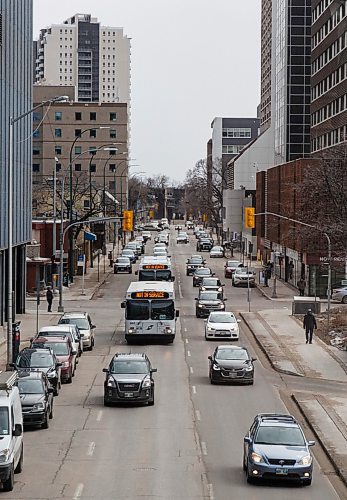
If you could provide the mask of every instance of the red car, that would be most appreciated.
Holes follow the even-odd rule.
[[[32,340],[31,345],[32,348],[50,348],[54,353],[59,362],[62,363],[61,370],[61,379],[63,382],[70,383],[72,382],[72,378],[75,373],[75,361],[76,351],[74,351],[70,340],[67,336],[62,336],[60,337],[38,337]]]
[[[225,269],[224,276],[227,278],[232,278],[233,274],[237,268],[242,267],[243,267],[243,264],[240,262],[236,260],[227,260],[224,267]]]

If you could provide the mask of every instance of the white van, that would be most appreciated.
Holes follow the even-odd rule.
[[[14,486],[14,473],[18,473],[22,472],[23,464],[23,423],[21,403],[18,388],[16,385],[18,375],[17,372],[2,372],[0,375],[0,479],[3,485],[3,491],[12,491]]]

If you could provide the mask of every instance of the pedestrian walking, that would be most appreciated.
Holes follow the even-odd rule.
[[[317,329],[317,323],[314,315],[313,314],[311,309],[308,309],[303,321],[303,327],[305,331],[306,339],[306,344],[308,343],[312,344],[312,340],[313,332],[314,328]]]
[[[48,312],[52,312],[52,308],[53,296],[54,298],[53,293],[51,287],[49,287],[51,286],[47,287],[46,297],[48,305]]]
[[[298,290],[299,288],[300,296],[304,296],[304,294],[306,286],[306,282],[304,278],[302,277],[298,280],[297,284]]]
[[[270,262],[267,262],[267,263],[264,269],[264,286],[266,287],[270,286],[268,284],[268,281],[271,277],[272,271],[272,267]]]

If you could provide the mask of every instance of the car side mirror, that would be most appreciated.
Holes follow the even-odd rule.
[[[109,369],[107,368],[103,368],[102,372],[107,373],[109,373]]]
[[[171,278],[172,283],[173,282],[175,281],[175,277],[173,275]]]
[[[226,297],[222,300],[224,300],[224,302],[228,300]]]
[[[195,299],[196,301],[199,300],[197,297]]]
[[[204,321],[205,322],[209,321],[205,318]]]
[[[257,361],[257,358],[251,358],[252,363],[253,362]]]
[[[152,373],[154,373],[158,371],[156,370],[158,369],[154,368],[149,371]]]
[[[48,389],[48,393],[54,393],[54,388],[53,387],[49,387]]]
[[[62,363],[61,362],[57,362],[56,365],[56,367],[61,367],[62,365]]]
[[[211,362],[212,360],[212,356],[210,356],[212,355],[208,356],[208,358]]]
[[[250,437],[246,436],[245,438],[244,436],[244,443],[252,444],[251,443],[252,441]]]
[[[215,273],[212,273],[212,276],[215,276]]]
[[[178,310],[176,310],[175,315],[176,313],[176,318],[178,318],[180,314],[180,311]]]
[[[96,327],[96,325],[92,324],[91,327],[91,329],[95,329]]]
[[[76,355],[77,353],[77,351],[73,350],[71,352],[72,355]]]
[[[219,286],[225,286],[225,284],[223,283]]]
[[[315,441],[311,440],[313,441],[308,441],[308,443],[307,443],[309,447],[310,447],[315,445]]]
[[[237,323],[241,323],[241,320],[239,319],[237,319]]]
[[[13,436],[17,437],[21,436],[23,432],[22,425],[20,424],[15,424],[14,430],[13,432]]]
[[[125,309],[125,301],[121,302],[121,308],[124,309]]]
[[[30,342],[33,342],[34,338],[35,337],[31,337],[30,340]]]

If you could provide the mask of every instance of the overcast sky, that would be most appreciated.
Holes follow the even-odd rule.
[[[123,27],[126,35],[132,38],[131,60],[132,88],[132,122],[131,155],[141,167],[134,167],[134,171],[140,170],[149,175],[164,173],[174,180],[182,182],[188,169],[193,167],[195,162],[206,155],[206,142],[211,136],[211,122],[215,116],[254,117],[260,97],[260,0],[58,0],[34,0],[34,38],[37,39],[40,29],[54,23],[58,23],[77,13],[89,13],[98,18],[102,25]]]

